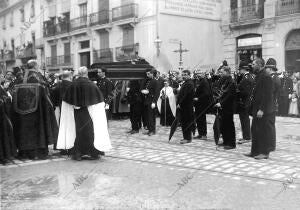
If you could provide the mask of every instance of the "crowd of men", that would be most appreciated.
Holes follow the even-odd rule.
[[[225,60],[218,69],[207,74],[201,71],[194,71],[184,70],[179,74],[175,72],[160,76],[159,72],[152,68],[146,69],[146,78],[142,80],[131,80],[125,90],[124,99],[130,108],[131,135],[137,133],[143,128],[148,130],[147,135],[151,136],[156,134],[156,116],[160,114],[160,125],[169,127],[175,120],[179,120],[182,128],[183,138],[179,143],[183,144],[190,143],[197,130],[198,136],[193,138],[207,139],[207,127],[206,114],[211,113],[218,115],[220,120],[220,127],[219,131],[222,136],[223,143],[219,145],[227,149],[236,149],[236,142],[241,143],[252,141],[251,152],[245,155],[259,159],[267,159],[270,152],[275,150],[276,142],[275,117],[281,85],[281,81],[276,73],[276,61],[270,57],[265,66],[264,59],[258,58],[250,64],[241,60],[238,72],[233,72]],[[75,76],[73,71],[65,71],[60,76],[60,81],[56,83],[54,77],[46,76],[41,73],[35,60],[30,60],[26,69],[15,68],[13,72],[9,72],[1,80],[0,94],[1,130],[0,160],[4,163],[15,158],[24,159],[44,159],[48,157],[48,145],[54,144],[54,149],[59,149],[61,154],[72,154],[73,159],[80,160],[86,155],[91,159],[97,159],[111,148],[107,127],[107,120],[110,113],[110,106],[117,93],[112,82],[106,78],[104,69],[98,69],[98,79],[93,82],[88,79],[88,68],[80,67]],[[233,117],[235,113],[239,114],[243,138],[237,142]],[[250,115],[253,115],[251,127],[250,125]]]

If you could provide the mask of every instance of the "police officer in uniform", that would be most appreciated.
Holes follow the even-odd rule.
[[[156,103],[158,99],[160,91],[159,88],[159,84],[158,86],[157,81],[154,77],[155,73],[156,75],[156,70],[154,69],[147,69],[146,72],[147,77],[148,77],[142,88],[141,92],[143,95],[143,103],[144,103],[143,107],[143,111],[144,117],[146,114],[146,127],[147,125],[149,132],[147,133],[150,137],[156,133],[156,122],[155,113]]]
[[[241,125],[242,133],[243,138],[238,140],[239,145],[240,144],[248,142],[251,140],[250,121],[249,114],[249,110],[251,102],[251,96],[254,86],[254,78],[249,72],[250,69],[248,63],[244,61],[240,61],[239,68],[240,78],[237,83],[237,111],[239,115]]]
[[[98,77],[97,81],[97,85],[103,95],[105,104],[106,104],[106,109],[107,119],[109,119],[108,113],[109,105],[113,97],[113,83],[107,78],[106,77],[106,69],[100,69],[99,67],[98,72],[99,79]]]

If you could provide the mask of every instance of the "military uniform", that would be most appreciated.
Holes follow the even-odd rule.
[[[156,127],[155,110],[151,106],[152,103],[156,104],[157,101],[160,93],[159,87],[156,80],[154,79],[147,79],[147,80],[144,84],[144,89],[148,90],[150,92],[147,94],[143,94],[143,105],[144,103],[143,110],[144,108],[143,113],[146,123],[147,128],[148,126],[149,133],[155,133],[156,131]]]
[[[105,104],[106,103],[109,103],[111,100],[113,96],[112,92],[113,90],[113,84],[110,80],[105,77],[103,78],[101,78],[97,79],[97,85],[103,95],[104,99]]]
[[[239,115],[242,131],[243,139],[246,140],[250,140],[251,138],[250,125],[249,111],[251,102],[251,97],[254,86],[254,79],[252,75],[248,72],[246,73],[241,75],[241,78],[237,84],[237,112]]]

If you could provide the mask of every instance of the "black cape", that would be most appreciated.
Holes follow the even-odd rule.
[[[78,78],[78,79],[74,81],[66,91],[63,100],[68,103],[75,106],[81,107],[85,107],[97,104],[101,102],[105,102],[102,94],[96,85],[87,78],[81,77]]]

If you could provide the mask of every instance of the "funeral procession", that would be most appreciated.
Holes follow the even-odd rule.
[[[0,210],[11,210],[174,210],[300,210],[300,0],[0,0]]]

